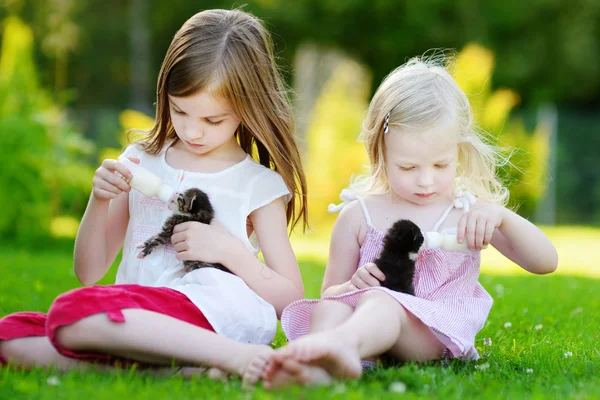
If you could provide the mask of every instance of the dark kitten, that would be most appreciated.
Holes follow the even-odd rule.
[[[194,221],[209,224],[214,217],[214,210],[206,193],[201,190],[196,188],[192,188],[179,195],[176,200],[178,209],[166,220],[160,233],[148,239],[144,242],[138,245],[137,248],[141,249],[138,258],[143,258],[152,252],[155,247],[160,245],[164,245],[171,242],[171,238],[175,226],[183,222]],[[219,269],[226,272],[230,272],[227,268],[218,263],[207,263],[200,261],[185,260],[183,269],[187,272],[197,269],[211,267]]]
[[[382,252],[378,259],[373,261],[384,274],[386,278],[381,285],[392,290],[409,294],[414,295],[414,289],[413,282],[416,256],[424,240],[424,238],[418,226],[411,221],[407,220],[399,220],[388,230],[384,239],[384,244]]]

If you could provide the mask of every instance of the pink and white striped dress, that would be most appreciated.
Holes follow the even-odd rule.
[[[474,346],[475,336],[483,327],[492,305],[493,300],[478,281],[480,266],[480,251],[448,251],[440,249],[422,249],[418,254],[416,261],[414,282],[415,296],[390,290],[382,287],[373,287],[315,300],[304,299],[294,302],[284,309],[281,319],[282,327],[289,340],[295,340],[308,333],[311,313],[314,306],[323,299],[340,301],[355,308],[362,293],[369,290],[381,290],[392,296],[405,308],[421,320],[446,347],[452,357],[467,359],[478,359],[479,355]],[[361,246],[358,267],[377,259],[382,250],[385,233],[373,226],[367,209],[362,198],[354,196],[361,204],[368,226],[368,232]],[[436,231],[455,205],[452,204],[432,230]]]

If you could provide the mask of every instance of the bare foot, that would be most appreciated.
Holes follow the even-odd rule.
[[[264,387],[267,389],[275,389],[294,384],[305,386],[322,386],[331,385],[333,381],[331,375],[324,369],[317,365],[305,364],[301,363],[294,359],[290,358],[285,360],[281,363],[275,363],[277,366],[271,374],[269,379],[264,381]]]
[[[271,347],[264,345],[257,346],[251,351],[247,352],[241,360],[241,366],[242,388],[247,389],[251,388],[261,379],[264,370],[268,368],[271,361],[271,357],[275,351]]]
[[[302,364],[321,367],[331,376],[342,379],[359,379],[362,373],[361,359],[356,346],[342,338],[338,337],[332,330],[309,335],[291,343],[279,351],[273,357],[274,362],[279,362],[283,364],[286,360],[293,359]]]

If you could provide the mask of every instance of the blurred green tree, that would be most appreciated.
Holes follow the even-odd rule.
[[[495,66],[495,56],[489,49],[474,43],[466,45],[458,54],[452,67],[455,79],[468,96],[477,125],[481,127],[487,139],[505,151],[505,156],[510,157],[509,162],[499,168],[499,173],[510,191],[510,204],[523,216],[532,217],[539,202],[545,193],[548,170],[549,146],[549,130],[543,123],[538,123],[534,132],[528,132],[522,119],[516,117],[510,118],[510,113],[520,100],[519,95],[511,89],[506,88],[492,89],[491,80]]]
[[[0,236],[20,241],[46,237],[50,234],[52,218],[64,213],[70,213],[79,216],[86,202],[91,186],[92,170],[82,162],[85,156],[93,152],[93,145],[73,130],[63,112],[50,100],[50,96],[40,87],[33,57],[33,35],[31,29],[15,16],[5,19],[0,58],[0,146],[4,155],[0,160],[0,194],[0,206],[4,212],[0,215]]]

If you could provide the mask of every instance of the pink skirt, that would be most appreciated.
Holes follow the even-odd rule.
[[[70,325],[87,317],[104,312],[111,321],[117,323],[125,323],[125,318],[121,310],[128,309],[141,309],[152,311],[178,319],[214,332],[213,328],[203,314],[184,294],[165,287],[152,287],[130,284],[84,287],[67,292],[57,297],[51,306],[47,315],[39,312],[20,312],[8,315],[0,320],[0,340],[11,340],[19,338],[42,336],[47,336],[58,352],[67,357],[93,362],[129,364],[133,361],[101,353],[72,351],[61,346],[56,339],[56,332],[59,327]],[[0,365],[6,364],[6,360],[0,358]]]
[[[290,304],[282,311],[281,324],[286,337],[291,341],[295,340],[309,333],[311,313],[314,307],[322,300],[333,300],[341,302],[355,308],[362,294],[370,290],[380,290],[390,295],[406,309],[424,323],[448,350],[444,357],[468,359],[478,359],[479,356],[474,346],[475,336],[483,326],[491,306],[491,299],[483,289],[476,288],[473,296],[461,298],[442,298],[431,300],[417,297],[378,286],[354,291],[335,296],[324,297],[323,299],[310,299],[299,300]]]

